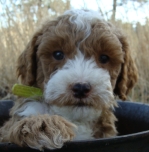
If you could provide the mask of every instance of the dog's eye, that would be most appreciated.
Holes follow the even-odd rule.
[[[53,52],[53,57],[57,60],[62,60],[64,57],[64,53],[61,51],[57,51]]]
[[[109,61],[109,57],[106,55],[101,55],[99,59],[100,62],[104,64],[108,62]]]

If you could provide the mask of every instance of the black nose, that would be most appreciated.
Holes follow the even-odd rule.
[[[80,84],[82,83],[78,83],[74,84],[74,86],[72,88],[72,89],[74,93],[74,97],[79,98],[83,98],[87,97],[88,93],[90,92],[91,88],[90,84],[86,83]]]

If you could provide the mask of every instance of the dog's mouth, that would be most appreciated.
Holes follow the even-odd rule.
[[[75,104],[75,106],[80,107],[88,106],[88,105],[82,102],[79,102]]]
[[[74,104],[75,107],[91,107],[93,105],[86,103],[80,99],[77,103]]]

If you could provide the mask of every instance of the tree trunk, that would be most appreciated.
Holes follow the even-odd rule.
[[[116,13],[117,1],[118,0],[113,0],[113,10],[112,17],[112,21],[115,21]]]

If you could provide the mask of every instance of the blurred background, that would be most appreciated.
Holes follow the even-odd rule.
[[[139,78],[138,82],[134,88],[128,96],[128,100],[137,101],[147,103],[149,103],[149,0],[0,0],[0,99],[15,99],[11,92],[12,85],[17,82],[16,71],[16,62],[19,55],[23,50],[34,32],[41,23],[45,18],[53,18],[61,14],[66,10],[74,8],[77,9],[83,8],[86,9],[90,9],[99,11],[101,15],[104,19],[113,23],[120,27],[128,37],[130,45],[132,55],[137,65],[139,74]]]

